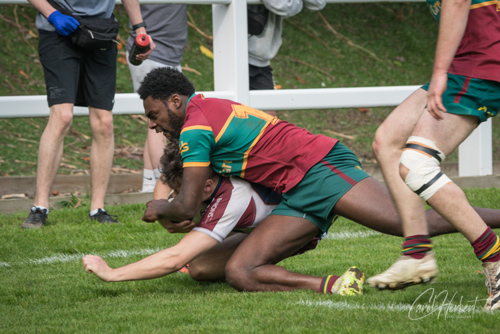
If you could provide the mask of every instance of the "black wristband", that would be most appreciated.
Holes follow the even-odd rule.
[[[140,23],[133,25],[132,28],[133,30],[137,30],[137,29],[142,27],[146,28],[146,24],[144,22],[140,22]]]

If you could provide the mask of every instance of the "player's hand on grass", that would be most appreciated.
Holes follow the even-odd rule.
[[[159,221],[162,226],[170,233],[187,233],[191,231],[196,225],[196,223],[190,220],[186,220],[182,222],[173,222],[169,220],[165,219],[160,219]]]
[[[106,282],[110,281],[111,272],[113,269],[107,265],[106,261],[104,261],[101,257],[94,255],[87,255],[82,259],[83,266],[85,271],[90,274],[94,274],[100,279]]]
[[[434,73],[431,80],[428,91],[427,109],[431,116],[437,120],[441,120],[444,119],[442,113],[446,112],[446,108],[444,106],[442,102],[442,96],[445,91],[447,87],[447,72],[443,73]]]
[[[149,201],[146,205],[146,209],[144,214],[142,218],[143,221],[148,222],[154,222],[159,219],[162,218],[161,214],[163,207],[169,203],[168,200],[164,199],[157,199],[159,200],[155,200]]]

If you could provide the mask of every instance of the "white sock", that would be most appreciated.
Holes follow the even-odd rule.
[[[90,211],[90,216],[92,216],[98,213],[98,210],[101,209],[102,211],[106,211],[102,208],[100,208]]]
[[[155,185],[156,183],[159,179],[161,176],[161,169],[159,168],[157,168],[153,170],[153,172],[155,180]]]
[[[149,169],[143,169],[143,181],[142,192],[153,192],[156,183],[154,171]]]
[[[37,206],[32,207],[34,208],[38,208],[42,210],[46,210],[47,215],[49,213],[49,209],[43,206],[39,206],[39,205]]]

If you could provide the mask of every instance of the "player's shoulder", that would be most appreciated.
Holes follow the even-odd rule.
[[[251,191],[252,188],[249,182],[245,180],[235,176],[232,176],[227,178],[226,182],[229,182],[235,188],[242,189],[246,190]]]
[[[228,177],[221,177],[221,183],[219,187],[219,191],[216,193],[219,195],[229,196],[232,200],[237,201],[248,201],[253,197],[255,192],[249,182],[245,180],[235,176]]]

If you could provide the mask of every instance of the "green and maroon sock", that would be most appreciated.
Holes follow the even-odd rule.
[[[339,277],[340,276],[331,275],[327,275],[329,276],[325,276],[322,281],[320,287],[320,293],[327,294],[332,294],[332,287],[333,285]]]
[[[500,260],[500,241],[498,236],[488,227],[482,235],[473,242],[471,244],[478,259],[484,262],[496,262]]]
[[[431,251],[433,246],[429,235],[415,235],[406,237],[402,246],[402,251],[403,255],[411,257],[415,259],[421,259],[425,256],[427,252]]]

